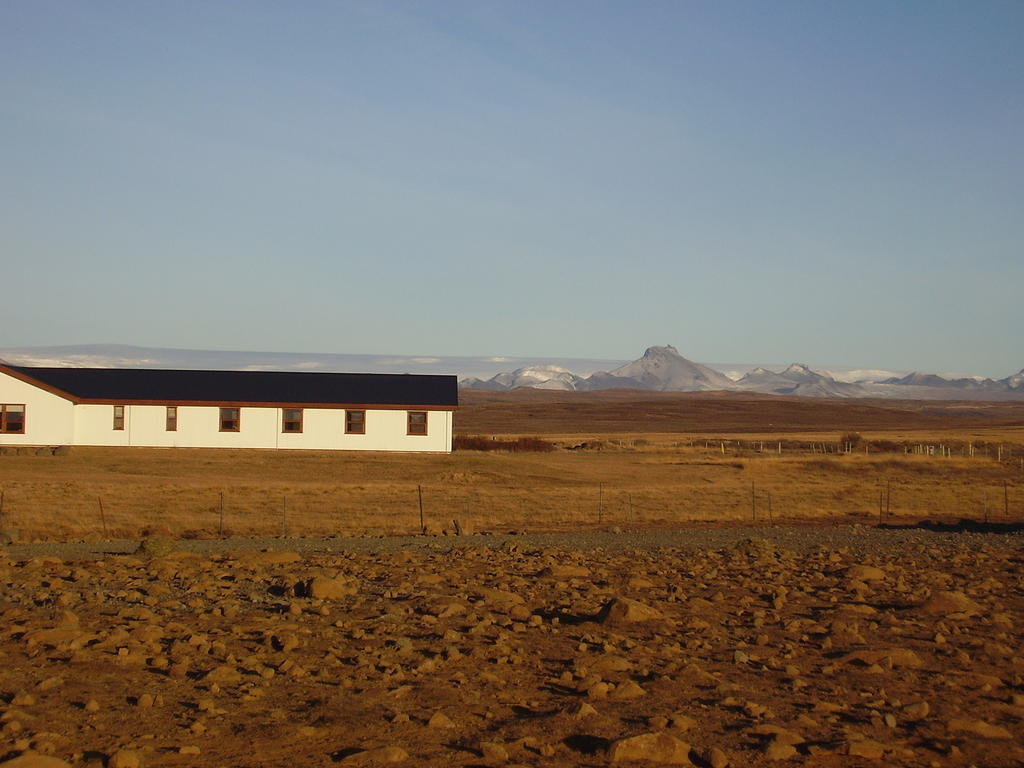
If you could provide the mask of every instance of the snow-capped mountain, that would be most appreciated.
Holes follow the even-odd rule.
[[[559,366],[529,366],[507,373],[500,373],[485,381],[476,378],[464,379],[460,384],[461,388],[495,390],[522,387],[565,390],[590,390],[626,388],[660,391],[696,391],[730,389],[734,387],[734,381],[717,371],[686,359],[672,346],[649,347],[641,358],[607,372],[599,371],[586,378],[578,376]]]
[[[675,347],[669,345],[649,347],[641,358],[604,374],[596,373],[587,380],[590,384],[589,389],[606,388],[605,384],[611,381],[624,382],[618,385],[658,391],[696,391],[730,389],[735,383],[723,374],[710,368],[693,362],[681,356]]]
[[[1012,390],[1024,390],[1024,368],[1021,371],[1001,381],[1006,383],[1007,387]]]
[[[866,397],[868,393],[862,385],[838,381],[830,375],[814,371],[804,364],[793,363],[781,372],[776,373],[763,368],[755,369],[736,382],[736,387],[744,390],[764,393],[820,397]]]
[[[553,365],[524,366],[508,373],[500,373],[487,380],[476,378],[468,378],[460,382],[460,387],[465,388],[495,390],[506,390],[521,387],[530,387],[540,389],[565,390],[575,390],[583,379],[564,368]]]
[[[947,379],[939,375],[914,371],[902,377],[887,379],[878,383],[908,386],[920,386],[980,390],[996,388],[1001,388],[1001,382],[1006,380],[997,381],[992,379],[982,379],[970,377],[963,377],[952,379]]]

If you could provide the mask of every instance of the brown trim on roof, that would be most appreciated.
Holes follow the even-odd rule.
[[[76,397],[67,392],[47,384],[39,380],[21,373],[21,372],[13,370],[6,365],[0,363],[0,372],[4,373],[14,378],[72,402],[77,404],[79,401]],[[109,403],[113,404],[114,400]]]
[[[262,402],[242,401],[199,401],[175,400],[83,399],[73,401],[80,404],[111,405],[115,404],[134,405],[168,405],[208,407],[297,408],[383,410],[455,411],[459,406],[449,406],[404,404],[323,403]]]

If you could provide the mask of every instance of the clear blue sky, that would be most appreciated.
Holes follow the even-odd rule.
[[[0,244],[5,288],[0,305],[0,346],[91,343],[281,351],[634,358],[648,345],[672,343],[690,359],[710,361],[802,360],[814,364],[894,367],[1006,376],[1024,364],[1024,2],[742,2],[491,2],[255,2],[139,2],[9,0],[0,5]]]

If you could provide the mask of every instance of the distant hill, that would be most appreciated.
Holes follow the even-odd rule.
[[[507,390],[523,387],[530,387],[542,389],[575,390],[583,379],[564,368],[554,365],[523,366],[509,373],[500,373],[489,379],[468,378],[459,383],[462,388],[493,390]]]
[[[864,397],[870,394],[866,388],[860,384],[840,382],[829,375],[817,372],[802,364],[794,363],[782,371],[777,373],[761,368],[752,371],[736,382],[736,387],[749,391],[776,394],[821,397]]]
[[[670,345],[649,347],[641,358],[604,374],[596,373],[587,379],[585,389],[607,389],[610,382],[617,386],[658,391],[698,391],[732,389],[735,383],[724,375],[710,368],[691,361],[681,356],[676,348]]]
[[[598,371],[584,378],[563,368],[533,366],[497,375],[488,380],[466,379],[459,384],[465,389],[513,390],[520,387],[584,391],[631,389],[668,392],[728,391],[824,398],[866,398],[1008,400],[1024,398],[1024,371],[1000,380],[972,378],[947,379],[939,375],[914,372],[901,377],[885,376],[877,380],[840,381],[828,373],[816,371],[804,364],[794,363],[778,373],[761,367],[752,370],[737,379],[733,379],[705,365],[698,364],[682,356],[674,346],[649,347],[641,358],[606,372]]]

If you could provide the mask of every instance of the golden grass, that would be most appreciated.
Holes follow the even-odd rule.
[[[581,527],[674,525],[689,522],[733,523],[752,520],[752,491],[759,522],[766,519],[770,494],[774,520],[878,521],[879,494],[889,492],[889,508],[896,519],[981,517],[1004,518],[1004,486],[1011,519],[1024,520],[1024,476],[1018,463],[1024,454],[1024,434],[1001,426],[984,435],[973,427],[971,440],[1004,445],[1003,461],[978,451],[974,458],[887,453],[815,453],[809,444],[835,446],[840,434],[786,434],[784,440],[808,443],[804,448],[785,448],[780,456],[773,436],[686,436],[677,434],[545,435],[563,447],[551,454],[462,452],[440,455],[178,449],[75,449],[67,456],[0,456],[0,486],[4,491],[2,528],[20,529],[23,538],[66,538],[102,536],[117,537],[137,537],[147,531],[203,537],[220,535],[220,500],[223,493],[225,535],[365,535],[418,533],[419,527],[418,487],[422,487],[426,523],[431,530],[450,529],[454,518],[475,531],[552,530]],[[922,444],[941,444],[942,434],[917,433]],[[956,431],[946,434],[946,443],[967,445]],[[585,441],[589,448],[566,450]]]
[[[823,400],[728,394],[609,392],[565,393],[526,390],[509,393],[466,393],[454,425],[461,435],[541,437],[558,445],[556,452],[543,454],[468,451],[445,455],[178,449],[75,449],[65,456],[0,456],[1,527],[20,530],[24,538],[136,537],[148,530],[186,536],[221,535],[221,495],[225,535],[362,535],[418,533],[420,525],[418,488],[422,487],[425,522],[431,530],[451,529],[453,519],[476,531],[563,529],[592,526],[650,526],[702,522],[726,524],[766,518],[770,496],[774,520],[877,521],[880,491],[896,519],[983,517],[1024,519],[1024,403],[956,403]],[[854,453],[836,453],[843,434],[861,434]]]

